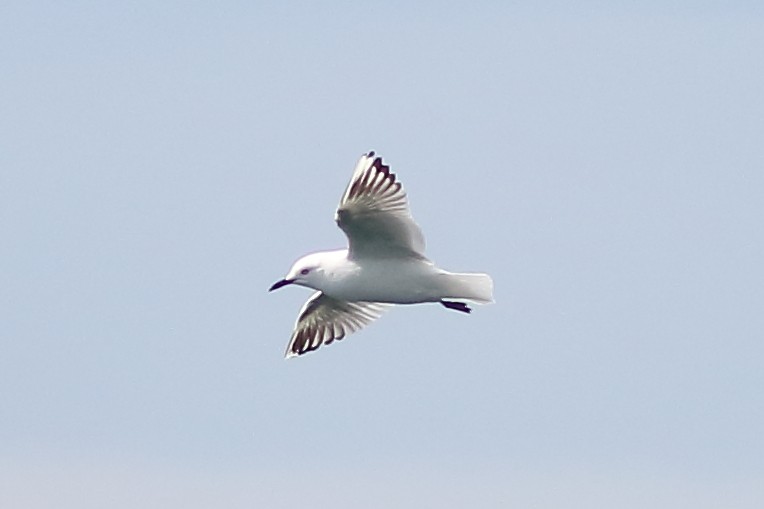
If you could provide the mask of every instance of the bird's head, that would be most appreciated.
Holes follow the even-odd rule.
[[[320,255],[324,253],[312,253],[301,258],[294,263],[284,279],[278,281],[271,286],[269,292],[291,284],[295,284],[315,289],[320,289],[320,285],[324,278],[324,269]]]

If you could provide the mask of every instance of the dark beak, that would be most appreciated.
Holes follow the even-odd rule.
[[[293,283],[293,281],[291,280],[283,279],[279,281],[278,281],[272,285],[269,289],[269,292],[281,288],[285,286]]]

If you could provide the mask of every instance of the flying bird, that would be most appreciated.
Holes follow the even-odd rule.
[[[472,312],[464,300],[479,303],[493,303],[493,282],[489,275],[480,273],[451,273],[439,268],[424,256],[425,244],[423,234],[411,216],[406,193],[396,176],[372,150],[360,158],[335,214],[335,220],[348,238],[348,249],[311,253],[297,260],[284,278],[271,285],[269,292],[293,283],[316,290],[300,311],[286,351],[287,358],[304,354],[341,339],[374,321],[392,304],[440,303],[447,308],[466,313]]]

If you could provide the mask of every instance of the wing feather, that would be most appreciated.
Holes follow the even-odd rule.
[[[357,164],[353,175],[341,199],[335,217],[339,227],[345,232],[349,242],[349,254],[351,258],[410,257],[424,259],[425,242],[420,228],[414,221],[411,215],[405,190],[387,164],[383,164],[382,159],[372,151],[362,156]]]
[[[317,349],[323,344],[327,345],[336,340],[341,340],[348,334],[355,332],[378,318],[386,308],[386,304],[367,302],[348,302],[329,297],[319,291],[313,294],[300,311],[289,343],[286,352],[286,357],[298,356]]]

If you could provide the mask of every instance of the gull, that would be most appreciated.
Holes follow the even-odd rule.
[[[317,290],[301,308],[286,350],[286,358],[302,355],[341,339],[374,321],[392,304],[439,303],[447,308],[470,314],[471,309],[463,300],[479,303],[493,303],[493,282],[489,275],[480,273],[451,273],[439,268],[424,256],[425,242],[421,230],[411,216],[406,193],[396,176],[373,150],[360,157],[335,214],[335,220],[347,237],[349,246],[345,249],[312,253],[297,260],[284,278],[271,285],[269,292],[293,284]]]

